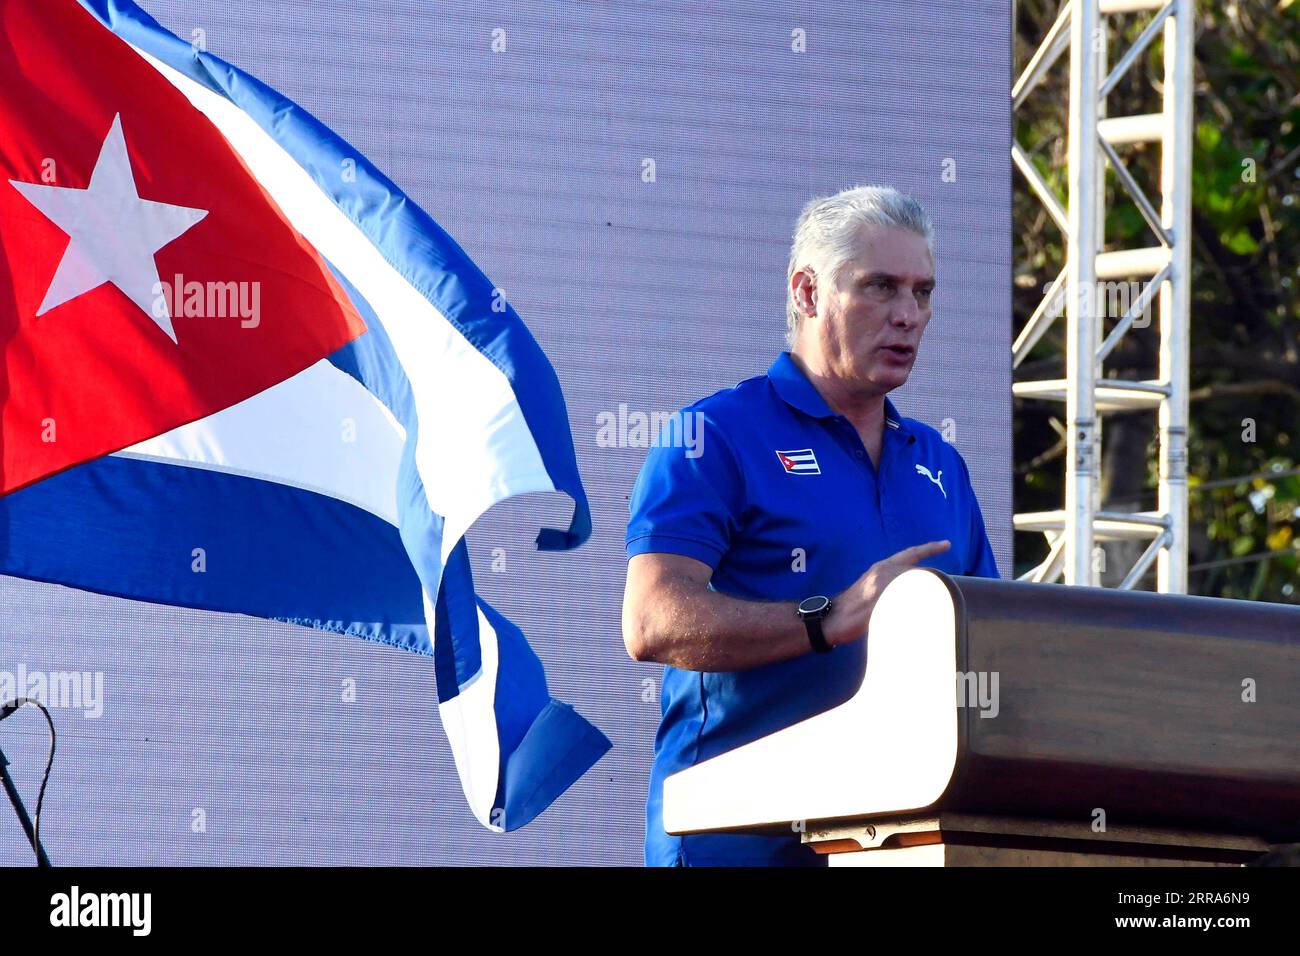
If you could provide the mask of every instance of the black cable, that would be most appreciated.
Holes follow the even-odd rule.
[[[47,861],[42,861],[40,837],[40,830],[43,801],[57,745],[57,734],[50,714],[46,707],[38,700],[27,698],[18,698],[0,708],[0,720],[5,719],[26,704],[31,704],[39,708],[47,721],[51,737],[49,753],[39,793],[35,816],[33,849],[37,856],[37,865],[48,865]]]

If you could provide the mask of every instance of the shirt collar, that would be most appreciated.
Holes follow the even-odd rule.
[[[767,375],[778,395],[789,405],[813,418],[831,418],[838,417],[807,377],[793,360],[789,352],[782,351],[768,371]],[[911,430],[889,397],[885,396],[884,401],[886,430],[895,430],[902,435],[911,435]]]

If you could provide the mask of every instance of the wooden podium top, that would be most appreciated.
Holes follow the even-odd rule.
[[[942,810],[1072,821],[1093,821],[1100,812],[1111,823],[1234,833],[1280,842],[1300,840],[1300,608],[1237,601],[949,576],[929,569],[915,569],[898,577],[883,594],[871,621],[865,674],[858,694],[840,706],[667,778],[664,791],[665,825],[669,833],[734,830],[791,832],[791,821],[836,822]]]

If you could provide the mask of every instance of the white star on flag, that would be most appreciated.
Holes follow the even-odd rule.
[[[177,342],[166,300],[155,292],[160,283],[154,254],[203,219],[209,211],[141,199],[135,185],[120,120],[117,113],[99,154],[87,189],[79,189],[9,180],[12,186],[71,238],[36,316],[40,316],[59,305],[110,281],[151,317],[173,342]]]

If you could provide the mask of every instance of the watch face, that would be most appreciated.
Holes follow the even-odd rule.
[[[826,596],[815,596],[806,599],[801,602],[798,609],[801,615],[815,615],[823,613],[831,603]]]

